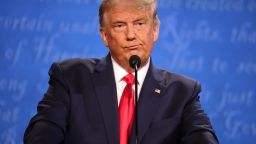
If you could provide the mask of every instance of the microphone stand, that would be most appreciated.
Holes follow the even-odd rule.
[[[138,144],[139,143],[138,132],[138,77],[137,75],[138,71],[138,67],[140,67],[141,61],[139,57],[140,56],[134,55],[132,55],[129,59],[129,63],[131,67],[135,70],[135,112],[134,116],[135,122],[135,144]]]
[[[137,73],[138,72],[137,63],[135,66],[135,144],[138,144],[139,140],[138,142],[138,80],[137,76],[138,78]]]

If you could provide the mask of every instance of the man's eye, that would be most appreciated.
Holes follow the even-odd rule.
[[[117,24],[113,26],[116,28],[121,28],[125,26],[122,24]]]
[[[125,29],[125,25],[123,24],[115,24],[113,27],[114,30],[117,31],[123,31]]]
[[[146,23],[142,22],[137,22],[136,25],[138,26],[142,26]]]
[[[145,24],[141,22],[139,23],[138,24],[138,25],[142,25]]]

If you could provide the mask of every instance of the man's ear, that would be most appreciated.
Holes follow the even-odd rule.
[[[153,24],[153,28],[154,42],[156,42],[157,41],[159,34],[160,22],[158,18],[154,20]]]
[[[100,34],[105,46],[108,47],[109,45],[108,46],[107,34],[104,29],[104,28],[101,27],[100,30]]]

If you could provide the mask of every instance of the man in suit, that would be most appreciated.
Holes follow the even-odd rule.
[[[218,141],[207,116],[201,107],[199,99],[200,86],[198,82],[187,77],[156,68],[153,63],[150,57],[154,44],[157,40],[160,26],[156,11],[156,0],[103,0],[100,7],[99,11],[100,33],[104,43],[109,49],[109,54],[105,57],[101,59],[94,58],[88,59],[75,59],[67,60],[53,64],[49,72],[50,78],[49,83],[49,87],[43,98],[38,105],[38,113],[32,118],[24,135],[24,143],[29,144],[58,144],[62,143],[67,144],[133,144],[137,143],[144,144],[216,144]],[[138,71],[138,91],[139,95],[138,108],[138,138],[136,143],[134,121],[133,95],[129,97],[130,103],[125,105],[124,94],[128,85],[131,85],[129,90],[133,92],[134,81],[133,77],[134,69],[129,66],[129,58],[133,55],[138,55],[142,61]],[[127,75],[132,79],[130,84],[126,78]],[[126,117],[126,112],[121,111],[120,109],[128,110],[128,116]]]

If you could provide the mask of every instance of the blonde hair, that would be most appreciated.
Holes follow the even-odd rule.
[[[133,2],[139,6],[143,6],[149,8],[153,13],[153,19],[155,24],[155,22],[159,23],[159,20],[157,14],[157,0],[128,0],[131,1],[135,1]],[[104,13],[113,6],[119,2],[121,1],[119,0],[102,0],[102,1],[99,8],[99,12],[98,17],[99,15],[99,21],[100,27],[103,27],[104,25]]]

